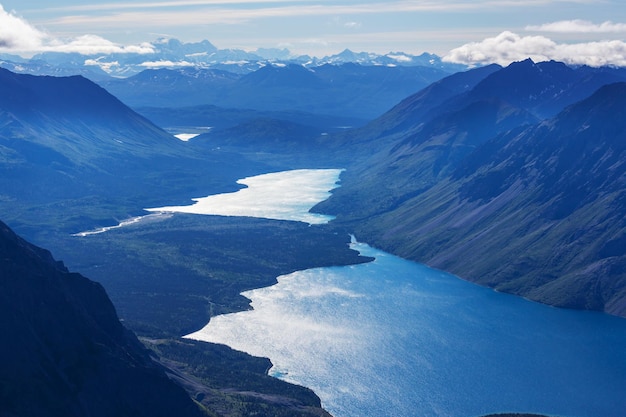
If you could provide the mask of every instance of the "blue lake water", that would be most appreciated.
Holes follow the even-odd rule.
[[[280,277],[277,285],[244,293],[251,300],[254,310],[216,317],[203,329],[187,337],[221,343],[255,355],[269,357],[274,364],[272,375],[312,388],[321,398],[324,407],[336,417],[473,416],[497,412],[533,412],[572,417],[622,417],[626,415],[626,320],[602,314],[553,308],[477,286],[440,271],[387,254],[360,243],[353,244],[363,255],[376,257],[375,262],[354,266],[311,269]]]

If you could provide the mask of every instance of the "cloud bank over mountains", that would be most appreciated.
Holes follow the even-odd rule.
[[[572,65],[586,65],[595,67],[602,66],[626,66],[626,43],[621,40],[612,40],[576,43],[558,43],[544,36],[537,35],[531,36],[522,36],[512,32],[506,31],[494,37],[488,38],[480,42],[468,43],[452,50],[442,59],[446,62],[461,63],[472,66],[496,63],[505,66],[515,61],[520,61],[530,57],[534,62],[539,62],[552,60],[559,61]]]
[[[148,43],[137,45],[120,45],[96,35],[87,34],[70,39],[59,39],[35,27],[15,14],[4,10],[0,3],[0,52],[19,54],[27,56],[43,52],[77,53],[86,55],[97,54],[126,53],[142,54],[155,52],[153,46]]]
[[[609,21],[598,23],[582,20],[564,20],[537,25],[528,25],[524,29],[538,34],[522,36],[511,31],[504,31],[495,36],[486,38],[481,41],[466,43],[449,51],[442,59],[446,62],[475,66],[493,63],[504,65],[529,58],[536,62],[555,60],[574,65],[605,66],[626,66],[626,43],[620,37],[626,33],[626,23],[617,23]],[[133,45],[126,45],[115,43],[97,35],[87,34],[67,39],[56,37],[34,26],[14,12],[5,10],[0,3],[0,53],[9,53],[27,57],[44,52],[76,53],[85,55],[132,54],[146,54],[155,53],[156,49],[155,44],[146,42]],[[606,35],[614,38],[589,41],[557,42],[545,34],[576,34],[580,37],[585,34]],[[163,66],[156,63],[152,66]]]

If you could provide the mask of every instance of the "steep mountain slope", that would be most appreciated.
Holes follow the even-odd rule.
[[[483,143],[498,134],[520,126],[536,122],[535,118],[524,110],[513,107],[497,99],[476,101],[465,108],[441,115],[419,126],[416,130],[401,136],[394,142],[346,172],[344,186],[335,191],[332,199],[319,205],[319,209],[324,210],[328,207],[335,212],[345,214],[354,221],[392,210],[407,200],[425,191],[450,174],[457,164]]]
[[[622,69],[586,68],[571,68],[556,62],[534,63],[529,59],[504,68],[494,65],[455,74],[439,81],[402,101],[388,112],[361,128],[327,138],[326,145],[340,155],[347,146],[346,160],[356,159],[343,177],[343,186],[334,193],[333,199],[321,204],[319,209],[345,213],[359,219],[389,210],[424,191],[449,174],[467,156],[475,149],[498,134],[536,122],[548,113],[561,110],[577,97],[584,97],[586,91],[624,78],[626,71]]]
[[[13,416],[149,416],[199,416],[204,415],[181,388],[168,379],[163,369],[153,361],[147,351],[132,334],[122,326],[112,305],[101,286],[75,273],[71,273],[47,251],[31,245],[14,234],[4,223],[0,224],[0,326],[4,339],[0,347],[0,415]]]
[[[469,101],[463,106],[444,106],[467,95],[475,86],[495,72],[502,71],[501,67],[492,65],[449,76],[407,98],[383,115],[362,128],[352,130],[340,135],[334,135],[325,140],[327,146],[338,154],[345,153],[345,159],[350,162],[350,168],[342,176],[342,187],[334,191],[332,199],[320,204],[319,209],[343,214],[352,221],[390,210],[409,198],[422,192],[450,173],[457,163],[483,142],[497,134],[523,124],[536,122],[536,118],[524,110],[513,106],[497,97]]]
[[[142,152],[153,155],[159,153],[180,153],[176,139],[172,137],[124,105],[120,101],[92,82],[80,76],[64,77],[44,77],[16,74],[0,68],[0,83],[3,93],[0,99],[0,133],[4,138],[27,139],[63,153],[75,162],[84,162],[87,158],[100,157],[101,150],[121,154],[132,151],[136,154]],[[65,141],[53,141],[48,138],[57,134],[65,134]],[[93,144],[96,140],[98,146],[105,149],[93,149]],[[74,135],[66,135],[71,130],[75,131]]]
[[[456,166],[453,173],[422,193],[360,223],[356,227],[359,237],[392,252],[451,271],[467,279],[553,305],[598,310],[626,317],[626,192],[624,186],[626,179],[626,117],[626,83],[605,85],[589,98],[567,108],[554,118],[524,129],[515,129],[486,142]]]
[[[415,129],[422,123],[431,118],[430,114],[449,100],[471,90],[485,78],[502,68],[498,65],[493,64],[487,66],[453,74],[433,83],[416,93],[406,98],[368,125],[364,130],[376,132],[379,137],[397,132],[403,132]]]

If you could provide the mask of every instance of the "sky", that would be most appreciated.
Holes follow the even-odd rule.
[[[253,51],[259,48],[287,48],[295,55],[327,56],[349,49],[356,52],[403,52],[412,54],[435,53],[448,61],[475,65],[495,62],[503,65],[529,57],[536,61],[553,59],[573,64],[626,66],[626,2],[622,0],[370,0],[180,0],[99,1],[73,0],[0,0],[0,52],[29,56],[37,52],[52,51],[106,54],[112,52],[145,53],[153,50],[152,42],[160,38],[175,38],[185,42],[209,41],[221,49],[233,48]]]

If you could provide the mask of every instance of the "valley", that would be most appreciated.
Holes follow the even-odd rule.
[[[1,219],[29,241],[48,249],[71,269],[103,284],[122,322],[149,347],[196,401],[219,415],[326,415],[317,396],[308,389],[288,384],[268,376],[269,362],[221,346],[181,339],[219,315],[249,310],[251,302],[240,293],[274,284],[279,276],[313,268],[365,264],[373,260],[349,248],[350,234],[378,249],[453,273],[469,281],[551,305],[626,316],[625,230],[623,120],[626,72],[618,68],[569,67],[555,62],[535,63],[529,60],[503,67],[493,65],[451,74],[440,73],[426,84],[414,83],[401,99],[372,96],[363,85],[348,87],[370,95],[369,102],[356,95],[343,102],[335,100],[344,90],[331,91],[309,82],[313,74],[294,67],[268,68],[252,75],[255,86],[273,89],[275,97],[260,89],[241,102],[234,93],[224,105],[179,102],[174,108],[158,107],[144,96],[159,79],[146,77],[145,85],[119,81],[122,100],[82,77],[37,77],[0,70],[4,99],[0,99]],[[72,234],[107,227],[147,213],[144,208],[188,205],[193,197],[239,191],[238,179],[287,170],[342,168],[339,188],[312,210],[335,217],[327,224],[314,225],[284,220],[174,214],[84,237]],[[183,143],[162,129],[186,129],[200,126],[212,128]],[[318,86],[325,98],[312,99],[300,89]],[[355,67],[323,68],[351,77]],[[283,100],[286,94],[303,101],[297,105]],[[484,407],[484,414],[503,411],[495,408]],[[372,84],[381,73],[361,80]],[[126,101],[137,107],[138,114],[125,105]],[[623,365],[623,356],[617,356],[618,367]]]

